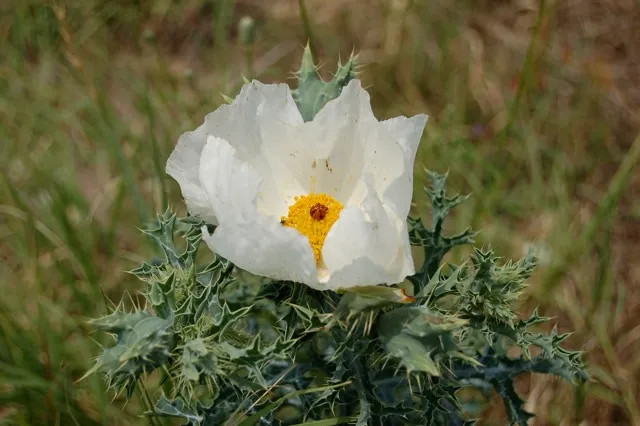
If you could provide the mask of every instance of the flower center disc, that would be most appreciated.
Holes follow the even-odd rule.
[[[339,217],[343,205],[332,197],[324,193],[317,194],[311,193],[305,196],[294,197],[294,204],[289,207],[288,215],[281,218],[281,223],[285,226],[294,228],[299,232],[307,237],[313,250],[317,264],[320,262],[322,249],[326,236],[334,223]]]

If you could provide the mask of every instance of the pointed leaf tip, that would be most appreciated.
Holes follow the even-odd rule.
[[[314,61],[313,54],[310,48],[309,42],[308,42],[304,49],[300,68],[298,72],[299,79],[308,78],[317,78],[317,67]]]
[[[333,79],[328,82],[323,81],[319,76],[317,72],[318,67],[314,61],[313,54],[308,43],[304,50],[300,68],[297,73],[299,83],[298,88],[293,91],[293,97],[304,120],[309,121],[323,108],[326,103],[338,97],[345,86],[356,77],[355,68],[356,64],[354,56],[344,65],[339,65]]]

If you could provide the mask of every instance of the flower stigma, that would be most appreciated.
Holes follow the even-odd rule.
[[[322,193],[317,194],[311,193],[305,196],[298,196],[294,197],[294,203],[288,208],[288,216],[281,216],[281,223],[285,226],[295,228],[298,232],[307,237],[314,253],[317,265],[321,260],[321,255],[323,244],[330,229],[339,217],[340,213],[343,208],[342,204],[329,195]]]
[[[321,221],[325,218],[328,211],[328,207],[322,204],[318,203],[315,204],[315,205],[311,207],[310,212],[311,217],[315,220],[317,221]]]

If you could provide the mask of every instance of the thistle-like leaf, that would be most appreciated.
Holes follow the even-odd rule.
[[[548,334],[531,331],[528,327],[547,319],[538,316],[536,310],[529,320],[523,320],[510,327],[503,324],[488,323],[480,324],[474,321],[473,325],[488,334],[492,333],[506,337],[522,349],[525,360],[531,360],[530,347],[534,346],[542,350],[542,355],[536,358],[536,367],[531,367],[531,371],[542,373],[553,374],[574,382],[588,381],[589,376],[584,370],[584,365],[581,352],[568,350],[560,345],[570,334],[558,334],[555,328]],[[547,360],[543,364],[542,360]]]
[[[472,317],[485,321],[503,323],[510,327],[514,326],[517,315],[514,309],[514,304],[524,287],[525,280],[530,277],[538,260],[530,253],[517,262],[509,262],[501,266],[497,264],[497,259],[491,250],[485,251],[477,248],[472,258],[473,268],[473,279],[462,281],[458,287],[460,295],[458,306],[459,310]]]
[[[126,389],[128,398],[132,394],[136,381],[144,374],[152,371],[166,363],[170,356],[174,343],[174,336],[171,330],[171,322],[152,315],[146,312],[125,313],[117,311],[109,315],[89,322],[97,329],[114,335],[116,341],[115,345],[104,350],[102,354],[98,357],[94,366],[86,375],[96,372],[104,374],[109,387],[113,387],[118,391]]]
[[[457,195],[452,197],[446,196],[446,184],[447,174],[440,174],[435,172],[427,171],[431,182],[431,188],[427,188],[426,191],[431,201],[432,219],[431,227],[427,229],[421,218],[416,219],[408,218],[409,235],[411,244],[423,247],[425,256],[425,260],[420,270],[413,276],[409,278],[415,287],[415,294],[419,294],[440,267],[441,262],[445,255],[454,247],[473,243],[476,233],[468,229],[459,234],[452,236],[444,236],[443,231],[444,221],[453,208],[469,197]]]
[[[202,338],[198,338],[186,342],[181,349],[181,357],[180,357],[182,377],[193,382],[199,381],[202,375],[212,377],[219,373],[219,369],[217,365],[217,359],[212,345]]]
[[[352,55],[345,65],[338,64],[338,69],[330,82],[324,82],[318,75],[311,51],[307,44],[303,54],[301,66],[297,74],[299,83],[298,88],[293,91],[293,97],[304,120],[305,121],[311,121],[327,102],[338,97],[345,86],[357,76],[355,70],[357,57]]]
[[[161,250],[164,255],[165,261],[156,260],[151,263],[146,263],[135,269],[130,272],[144,280],[148,278],[151,273],[156,272],[158,268],[162,268],[165,262],[175,267],[181,267],[188,269],[195,264],[195,256],[202,238],[202,227],[205,226],[204,222],[195,217],[189,217],[177,219],[175,214],[168,208],[163,214],[159,215],[144,228],[142,232],[151,238]],[[174,241],[174,235],[183,237],[186,242],[186,246],[184,250],[177,248]]]
[[[187,406],[183,400],[179,398],[170,400],[164,396],[161,396],[155,405],[153,411],[147,414],[163,417],[170,417],[182,419],[186,421],[185,425],[194,426],[198,426],[202,425],[205,419],[204,417],[198,414],[196,409],[193,409]]]
[[[445,315],[430,310],[425,306],[419,307],[403,307],[385,313],[380,319],[378,325],[378,331],[388,354],[397,359],[409,372],[420,371],[436,377],[441,374],[439,362],[452,358],[464,359],[470,362],[475,361],[463,354],[457,344],[456,333],[461,331],[468,322],[453,315]]]
[[[369,309],[395,304],[405,304],[414,302],[415,298],[407,295],[403,289],[384,286],[366,286],[364,287],[356,287],[345,291],[336,309],[335,314],[338,318],[346,317],[347,319],[352,316]]]

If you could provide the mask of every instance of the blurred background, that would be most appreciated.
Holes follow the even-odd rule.
[[[328,79],[338,60],[359,52],[361,75],[379,119],[426,112],[430,117],[416,164],[415,214],[429,216],[422,187],[426,182],[424,168],[450,172],[450,190],[473,194],[447,223],[452,231],[471,226],[481,231],[477,242],[491,246],[504,258],[518,257],[533,244],[542,260],[521,304],[523,316],[539,305],[542,314],[554,317],[560,331],[575,331],[566,345],[584,349],[593,382],[576,388],[553,377],[528,376],[517,384],[537,425],[640,425],[639,379],[640,375],[640,174],[637,167],[640,152],[640,2],[633,0],[306,0],[306,16],[297,0],[96,0],[44,2],[8,0],[0,8],[0,424],[37,425],[143,425],[144,391],[125,405],[123,397],[107,393],[99,377],[79,381],[107,339],[92,333],[85,320],[106,313],[106,300],[118,301],[129,292],[134,298],[141,284],[125,272],[153,255],[151,245],[137,229],[168,204],[185,214],[177,184],[164,173],[165,162],[180,134],[201,124],[205,114],[239,92],[244,76],[268,82],[290,82],[308,39],[322,64],[321,74]],[[504,411],[498,399],[484,412],[484,425],[505,425]],[[238,23],[248,15],[255,23],[255,40],[238,33]],[[154,383],[147,383],[145,391],[155,393]]]

